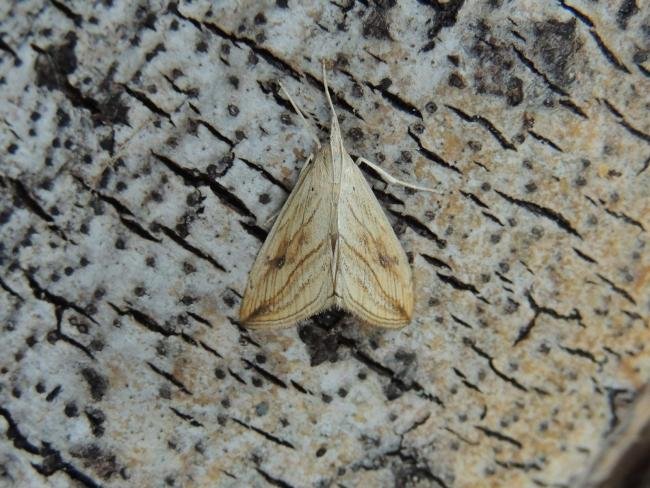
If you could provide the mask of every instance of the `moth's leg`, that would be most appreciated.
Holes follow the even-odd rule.
[[[263,228],[267,229],[268,230],[270,229],[271,225],[279,215],[280,211],[276,211],[278,212],[275,212],[266,219],[263,223]]]
[[[316,143],[318,149],[320,149],[321,145],[312,128],[300,110],[287,91],[281,83],[279,83],[280,88],[289,101],[294,110],[298,115],[302,122],[305,128],[308,133]]]
[[[410,188],[421,191],[432,192],[436,192],[433,189],[425,187],[415,185],[405,182],[394,177],[377,165],[362,157],[358,157],[356,162],[359,164],[363,163],[367,165],[377,172],[382,178],[386,182],[390,184],[397,184],[405,187]]]

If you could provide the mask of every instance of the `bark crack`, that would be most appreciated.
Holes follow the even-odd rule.
[[[510,444],[520,449],[523,447],[522,443],[515,439],[500,432],[489,429],[485,427],[479,425],[475,425],[475,428],[482,432],[487,436]]]
[[[158,223],[157,226],[168,238],[187,251],[199,258],[211,264],[215,268],[223,272],[227,272],[227,269],[214,258],[195,246],[194,246],[188,242],[171,229],[163,225]]]
[[[513,377],[509,376],[505,374],[497,368],[494,364],[494,358],[486,352],[477,346],[471,339],[466,337],[463,341],[465,345],[469,347],[477,354],[481,357],[487,360],[490,368],[499,378],[510,384],[519,390],[525,392],[530,391],[523,385]]]
[[[271,373],[265,369],[254,363],[246,359],[242,358],[242,361],[250,368],[254,370],[268,381],[284,389],[287,389],[287,384],[275,375]]]
[[[21,201],[29,211],[35,215],[46,224],[48,228],[62,239],[69,242],[76,244],[76,243],[68,238],[66,234],[55,222],[54,218],[43,209],[36,199],[32,196],[24,185],[17,179],[0,175],[0,183],[4,184],[4,180],[8,181],[14,189],[14,193],[17,199]]]
[[[561,147],[548,138],[532,130],[528,130],[528,133],[534,138],[540,142],[554,149],[559,152],[564,152]]]
[[[529,211],[534,214],[550,220],[563,230],[581,239],[583,239],[581,235],[562,214],[554,210],[526,200],[518,199],[498,190],[494,191],[505,200]]]
[[[404,99],[398,95],[391,92],[381,84],[376,85],[366,81],[365,84],[374,92],[376,91],[395,108],[411,116],[418,117],[421,121],[423,118],[421,111],[414,105],[410,102]]]
[[[205,427],[202,423],[198,421],[191,415],[184,413],[181,412],[175,408],[171,406],[170,405],[170,410],[178,417],[187,422],[192,426],[197,427]]]
[[[286,482],[278,478],[271,475],[265,471],[258,467],[257,466],[256,470],[264,479],[264,480],[271,485],[276,486],[280,488],[294,488],[293,486]]]
[[[207,186],[220,201],[233,210],[243,216],[254,218],[256,217],[246,206],[241,199],[235,195],[208,175],[194,168],[186,168],[177,163],[170,158],[152,151],[153,156],[175,174],[180,177],[191,186],[198,187]]]
[[[427,226],[419,221],[416,217],[390,209],[388,209],[389,212],[403,222],[417,234],[430,240],[436,243],[439,249],[444,249],[447,245],[447,241],[441,238],[427,227]]]
[[[411,128],[409,128],[408,131],[409,136],[417,143],[418,147],[418,152],[423,156],[434,163],[459,174],[463,174],[461,170],[452,164],[446,161],[440,156],[435,152],[425,147],[422,142],[420,137],[415,134]]]
[[[619,70],[627,74],[631,74],[627,67],[623,64],[604,42],[595,28],[594,22],[585,14],[576,8],[566,3],[565,0],[558,0],[561,7],[569,12],[586,26],[588,27],[591,35],[595,41],[600,51],[609,62]]]
[[[516,151],[516,147],[500,132],[492,122],[483,116],[479,115],[470,115],[458,108],[447,104],[445,106],[454,112],[458,117],[467,122],[472,123],[477,123],[487,130],[497,141],[504,149]]]
[[[473,284],[464,282],[452,275],[446,275],[439,272],[435,272],[440,280],[458,290],[463,291],[468,291],[472,293],[480,300],[487,304],[491,303],[481,295],[479,290]]]
[[[624,298],[630,303],[636,306],[637,305],[636,301],[627,291],[622,288],[618,286],[613,282],[597,272],[597,276],[604,282],[609,285],[609,286],[614,292],[618,294]]]
[[[294,445],[288,441],[280,438],[261,429],[245,422],[235,417],[231,417],[232,420],[241,426],[256,433],[273,442],[276,444],[292,449],[295,449]]]
[[[602,99],[602,101],[611,113],[617,118],[620,125],[626,129],[629,133],[645,142],[650,143],[650,135],[633,126],[627,121],[622,113],[610,102],[606,99]]]
[[[40,448],[30,442],[20,429],[9,410],[0,405],[0,416],[4,418],[8,426],[6,435],[12,442],[15,448],[43,458],[42,464],[31,463],[32,467],[41,475],[48,477],[57,472],[62,471],[72,479],[89,488],[102,488],[100,484],[84,473],[69,462],[63,460],[60,453],[52,448],[49,443],[43,442]]]
[[[159,368],[150,362],[147,361],[146,363],[150,368],[154,372],[176,386],[179,390],[188,395],[192,396],[193,394],[183,383],[172,374]]]
[[[549,307],[541,306],[536,302],[529,289],[526,293],[526,298],[528,299],[529,305],[534,312],[532,319],[524,326],[519,331],[516,339],[513,344],[514,347],[519,343],[527,338],[536,324],[539,316],[546,314],[558,320],[576,321],[580,327],[586,328],[582,321],[582,317],[578,309],[574,308],[570,314],[563,314]]]

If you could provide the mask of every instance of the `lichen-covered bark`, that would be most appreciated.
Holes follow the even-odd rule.
[[[502,0],[277,2],[35,1],[5,2],[0,7],[0,264],[0,478],[10,486],[102,486],[575,486],[599,458],[650,374],[650,252],[650,121],[648,117],[650,12],[636,0],[535,2]],[[311,116],[324,139],[329,118],[319,71],[321,58],[331,65],[329,79],[348,151],[369,158],[402,179],[438,189],[433,195],[386,186],[371,173],[366,174],[413,262],[416,284],[416,316],[409,328],[387,332],[365,328],[349,316],[333,312],[273,334],[247,332],[236,320],[248,270],[266,234],[266,221],[279,211],[313,145],[276,83],[281,81]]]

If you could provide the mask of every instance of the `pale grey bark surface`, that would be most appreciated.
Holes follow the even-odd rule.
[[[638,0],[536,2],[459,0],[296,2],[50,1],[2,2],[0,10],[0,484],[8,486],[491,486],[573,486],[587,477],[650,375],[649,328],[650,304],[650,119],[650,11]],[[318,137],[326,138],[329,119],[320,72],[321,58],[330,64],[329,79],[349,153],[373,160],[399,178],[436,188],[436,194],[414,193],[367,176],[413,262],[416,285],[416,315],[410,327],[390,333],[363,327],[352,317],[335,312],[275,334],[249,333],[236,322],[247,273],[266,234],[266,222],[283,204],[313,144],[277,87],[280,80],[317,123]]]

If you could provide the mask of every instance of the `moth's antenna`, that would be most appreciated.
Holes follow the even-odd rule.
[[[278,81],[280,88],[289,101],[294,110],[297,114],[301,120],[306,130],[316,143],[318,149],[320,149],[321,145],[319,141],[308,122],[291,97],[287,91],[282,84]]]
[[[330,96],[329,91],[326,74],[325,62],[322,60],[322,71],[324,87],[325,92],[332,114],[332,123],[337,129],[339,128],[337,116]]]

